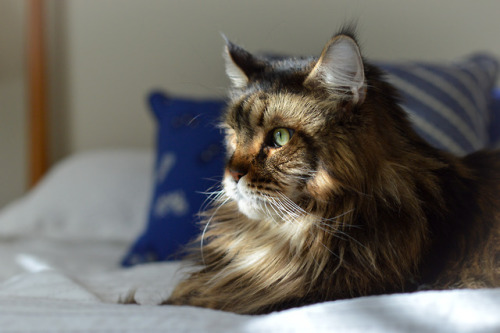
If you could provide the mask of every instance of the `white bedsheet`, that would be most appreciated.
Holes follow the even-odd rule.
[[[191,307],[161,306],[156,305],[168,296],[176,282],[182,275],[179,263],[167,263],[149,264],[128,269],[122,269],[116,266],[117,260],[125,248],[124,244],[79,244],[28,239],[0,242],[2,282],[0,282],[0,332],[232,332],[447,332],[500,332],[500,289],[437,291],[369,297],[318,304],[260,316],[243,316],[224,312]],[[122,305],[117,302],[133,292],[139,305]]]

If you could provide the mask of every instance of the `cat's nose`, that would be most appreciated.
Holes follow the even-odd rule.
[[[246,173],[240,170],[230,169],[229,168],[229,172],[232,177],[235,181],[237,183]]]

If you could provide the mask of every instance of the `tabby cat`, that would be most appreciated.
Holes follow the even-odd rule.
[[[271,58],[253,55],[228,41],[225,50],[227,73],[232,82],[229,104],[223,118],[227,156],[223,187],[214,200],[211,209],[203,214],[203,231],[193,252],[197,266],[176,288],[165,304],[184,304],[225,310],[245,314],[259,314],[318,302],[376,294],[413,291],[421,289],[475,288],[500,286],[500,153],[483,151],[459,158],[433,148],[414,132],[401,106],[396,89],[385,81],[381,71],[363,59],[352,30],[344,29],[328,42],[319,58]]]

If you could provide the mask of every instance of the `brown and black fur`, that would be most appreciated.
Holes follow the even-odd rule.
[[[237,188],[240,177],[252,195],[273,198],[264,210],[270,215],[249,216],[241,212],[237,203],[222,192],[215,201],[212,209],[204,213],[203,232],[193,252],[197,268],[178,285],[166,304],[191,305],[249,314],[259,314],[318,302],[376,294],[413,291],[423,288],[438,289],[500,287],[500,153],[483,151],[459,158],[433,148],[415,133],[399,103],[397,91],[385,81],[382,71],[363,60],[364,79],[351,87],[332,85],[325,79],[323,66],[330,47],[339,41],[351,47],[355,39],[347,29],[335,36],[325,48],[320,58],[295,58],[273,59],[257,57],[228,42],[226,54],[234,84],[223,123],[227,136],[227,161],[225,183]],[[276,147],[269,142],[269,132],[278,126],[294,129],[292,138],[286,146]]]

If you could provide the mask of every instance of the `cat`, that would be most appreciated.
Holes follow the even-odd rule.
[[[179,283],[165,304],[190,305],[248,314],[260,314],[319,302],[386,293],[409,292],[424,289],[500,287],[500,152],[481,151],[460,158],[434,148],[417,135],[401,107],[397,90],[384,79],[384,73],[363,58],[353,28],[344,28],[327,43],[319,57],[259,57],[228,41],[225,48],[226,70],[231,82],[228,107],[223,116],[227,159],[221,191],[217,193],[211,208],[202,214],[202,232],[192,253],[195,263],[193,271]]]

